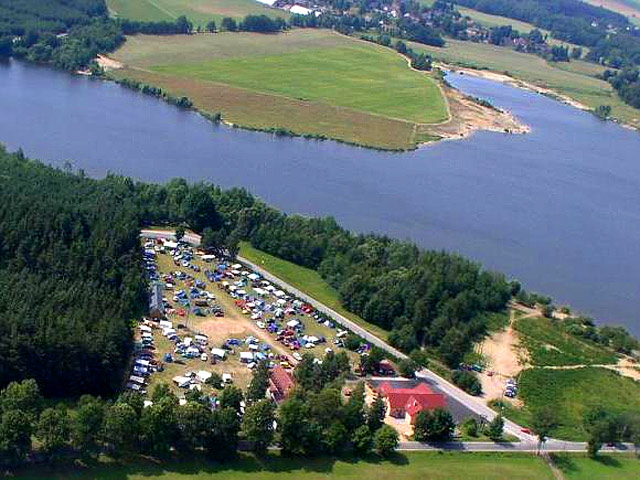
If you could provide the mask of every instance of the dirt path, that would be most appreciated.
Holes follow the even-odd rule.
[[[487,371],[479,376],[483,389],[483,397],[489,400],[503,397],[506,386],[506,379],[515,378],[527,365],[526,353],[520,348],[518,335],[513,326],[515,319],[515,309],[510,309],[510,322],[507,328],[490,336],[481,343],[478,348],[479,353],[485,356],[488,362]],[[525,318],[537,315],[536,312],[518,318]],[[487,372],[492,372],[491,377]]]
[[[630,378],[637,381],[640,381],[640,367],[628,359],[623,358],[616,364],[584,364],[574,365],[552,366],[544,366],[539,368],[555,370],[567,370],[585,368],[605,368],[616,372],[623,376]]]

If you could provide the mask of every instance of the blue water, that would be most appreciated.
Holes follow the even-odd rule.
[[[533,128],[531,134],[520,136],[484,132],[462,141],[443,142],[403,154],[379,152],[328,142],[273,137],[269,135],[213,126],[201,117],[112,84],[14,62],[0,64],[0,138],[11,150],[20,147],[30,156],[61,165],[66,159],[93,176],[104,176],[109,170],[149,181],[163,181],[178,176],[230,186],[245,186],[269,203],[291,213],[334,216],[346,227],[359,231],[384,233],[413,240],[425,247],[461,252],[488,267],[520,279],[528,289],[552,295],[558,303],[566,303],[603,321],[623,324],[640,335],[640,135],[611,123],[603,123],[591,115],[533,93],[478,78],[453,75],[448,80],[467,93],[489,99],[496,105],[507,109]]]

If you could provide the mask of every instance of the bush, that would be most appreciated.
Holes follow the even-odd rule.
[[[462,370],[458,370],[453,372],[452,377],[453,382],[458,386],[471,395],[478,396],[482,394],[482,387],[480,382],[474,372]]]

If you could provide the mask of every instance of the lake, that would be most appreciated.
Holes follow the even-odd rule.
[[[0,64],[0,139],[10,150],[22,147],[27,155],[61,166],[66,159],[96,178],[110,171],[149,181],[164,181],[177,176],[213,182],[227,187],[243,185],[269,203],[291,213],[334,216],[345,226],[356,231],[386,233],[402,239],[411,239],[425,247],[460,252],[491,268],[520,279],[529,290],[545,293],[607,323],[621,323],[640,335],[640,135],[545,97],[488,80],[458,75],[449,76],[449,81],[471,95],[484,98],[511,111],[533,128],[528,136],[481,132],[466,140],[442,142],[408,153],[386,153],[329,142],[285,138],[213,125],[200,116],[113,84],[13,61]]]

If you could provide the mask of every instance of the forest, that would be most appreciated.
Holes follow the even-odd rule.
[[[617,71],[606,70],[603,75],[603,78],[609,82],[616,90],[621,98],[628,104],[636,108],[640,108],[640,71],[636,68],[627,68]]]
[[[218,461],[229,461],[235,457],[240,444],[262,456],[272,444],[280,446],[284,454],[300,456],[339,455],[369,456],[373,451],[384,458],[391,455],[398,446],[399,437],[396,431],[383,423],[386,406],[380,397],[369,406],[365,404],[364,383],[359,381],[346,401],[341,392],[350,366],[347,355],[328,353],[320,365],[310,354],[305,354],[296,372],[299,385],[278,407],[267,395],[269,371],[265,363],[258,364],[246,393],[234,385],[223,386],[218,378],[211,382],[219,392],[214,410],[210,398],[196,390],[187,391],[182,403],[166,384],[158,384],[149,394],[150,405],[143,405],[144,397],[134,392],[126,392],[111,400],[84,394],[74,405],[46,403],[37,383],[32,379],[12,383],[0,391],[0,468],[18,468],[32,459],[52,464],[61,459],[92,460],[103,454],[118,458],[142,454],[159,460],[168,457],[201,455]]]
[[[46,396],[63,396],[91,393],[105,394],[118,390],[131,345],[130,322],[144,314],[147,305],[146,282],[140,263],[138,230],[144,224],[183,224],[203,233],[207,246],[236,252],[239,240],[249,240],[258,248],[301,265],[316,269],[340,292],[346,307],[373,323],[391,330],[391,342],[408,352],[425,345],[440,353],[447,363],[455,367],[474,340],[486,331],[488,313],[503,309],[513,289],[501,274],[483,271],[480,266],[460,256],[440,251],[422,251],[416,245],[375,235],[357,235],[342,228],[332,218],[316,219],[288,216],[272,208],[241,189],[224,190],[206,183],[190,184],[180,178],[163,185],[134,182],[130,179],[111,175],[100,181],[25,159],[21,152],[10,154],[0,150],[1,181],[0,250],[0,387],[16,379],[35,378]]]
[[[56,170],[26,159],[21,153],[11,154],[0,151],[0,344],[0,387],[16,379],[35,378],[47,396],[65,396],[86,393],[109,394],[120,388],[131,347],[131,321],[142,315],[147,307],[147,297],[139,252],[139,219],[135,204],[126,194],[127,182],[114,178],[98,181]]]
[[[617,68],[628,65],[640,65],[640,33],[625,16],[607,9],[594,6],[579,0],[455,0],[456,4],[486,13],[520,20],[550,31],[554,38],[576,44],[591,47],[587,58],[592,61]]]

